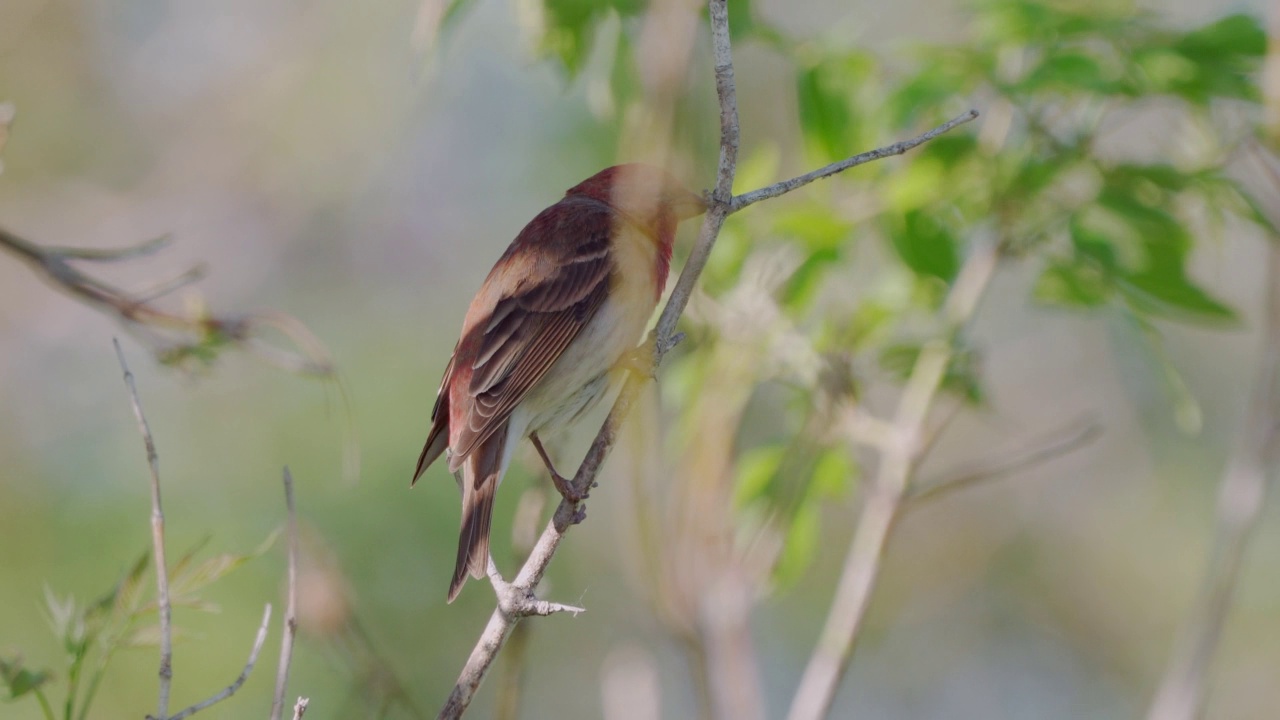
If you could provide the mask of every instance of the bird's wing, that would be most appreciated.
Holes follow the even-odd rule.
[[[477,299],[497,291],[496,303],[483,302],[479,307],[493,310],[469,313],[464,335],[455,354],[453,372],[458,381],[450,394],[450,424],[451,470],[458,467],[473,448],[505,423],[511,413],[595,315],[608,294],[613,263],[610,236],[614,215],[604,204],[563,201],[540,214],[520,234],[489,275]]]

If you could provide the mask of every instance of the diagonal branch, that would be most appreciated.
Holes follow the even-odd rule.
[[[709,193],[707,210],[696,243],[649,339],[653,352],[653,372],[681,337],[675,330],[727,216],[755,202],[784,193],[825,176],[856,165],[903,152],[978,116],[972,110],[921,136],[846,160],[838,169],[827,168],[759,191],[734,197],[732,192],[739,142],[739,123],[726,0],[710,0],[709,5],[716,88],[719,101],[721,140],[715,188]],[[584,517],[581,507],[563,500],[514,580],[508,585],[495,572],[490,573],[500,600],[438,717],[442,720],[461,717],[515,625],[528,614],[542,614],[533,593],[568,529]],[[580,492],[591,488],[616,439],[617,432],[649,377],[631,374],[625,382],[609,414],[588,451],[571,484]],[[505,598],[519,592],[525,602],[515,603]],[[944,355],[934,385],[939,381],[947,359]],[[567,606],[557,606],[551,611],[576,610]]]
[[[788,715],[789,720],[820,720],[826,716],[851,657],[876,585],[887,542],[905,506],[910,478],[920,459],[928,415],[955,349],[950,339],[938,339],[924,345],[901,396],[886,442],[880,447],[879,465],[874,483],[870,483],[834,599],[816,647],[806,667]],[[993,275],[999,258],[999,248],[990,241],[978,244],[961,269],[944,306],[943,315],[952,334],[971,318]]]
[[[1088,420],[1080,419],[1051,434],[1039,442],[1029,444],[1005,457],[995,459],[945,477],[913,483],[908,492],[907,500],[914,504],[935,499],[972,485],[997,479],[1026,470],[1072,452],[1092,442],[1101,436],[1102,428],[1098,423]]]
[[[0,248],[24,261],[49,283],[80,301],[116,318],[130,331],[144,331],[152,336],[156,353],[163,362],[176,363],[193,358],[207,357],[211,351],[225,344],[237,345],[265,361],[292,372],[331,378],[334,372],[325,348],[301,322],[281,313],[264,312],[237,316],[215,316],[203,311],[180,314],[158,307],[154,301],[200,279],[204,268],[197,267],[140,294],[131,294],[88,275],[75,266],[75,262],[105,263],[130,260],[157,252],[168,245],[169,237],[161,237],[133,246],[116,249],[95,249],[42,246],[0,227]],[[264,329],[277,330],[293,344],[295,351],[283,350],[263,342],[259,337]]]
[[[269,603],[264,606],[264,613],[246,664],[239,675],[233,680],[231,684],[207,699],[190,706],[169,717],[168,720],[181,720],[205,709],[234,695],[245,682],[255,665],[266,638],[272,609]],[[149,717],[148,720],[157,720]]]

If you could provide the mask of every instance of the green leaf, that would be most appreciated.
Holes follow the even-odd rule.
[[[812,562],[818,548],[820,535],[820,506],[816,503],[803,503],[792,516],[786,527],[784,543],[773,573],[775,583],[784,587],[793,584],[803,573]]]
[[[795,78],[800,125],[807,143],[813,152],[828,160],[844,159],[854,153],[861,134],[860,119],[853,111],[853,101],[871,80],[876,65],[869,55],[854,53],[840,58],[824,58],[819,63],[800,70]]]
[[[3,681],[8,691],[8,700],[15,700],[30,692],[37,690],[53,677],[48,671],[33,671],[24,667],[20,658],[15,657],[8,659],[0,659],[0,681]]]
[[[1033,289],[1033,296],[1037,302],[1070,309],[1088,309],[1104,305],[1109,299],[1114,290],[1104,273],[1099,270],[1096,265],[1086,262],[1071,262],[1056,260],[1043,270]]]
[[[800,265],[788,280],[781,293],[781,301],[788,309],[799,309],[808,306],[816,295],[828,270],[841,260],[843,254],[835,247],[818,250],[810,254]]]
[[[968,94],[981,76],[973,67],[977,60],[969,51],[962,49],[949,50],[928,61],[921,70],[901,84],[889,96],[887,103],[891,123],[896,127],[910,126],[920,121],[923,115],[935,115],[940,107]]]
[[[577,76],[588,59],[597,24],[611,11],[617,11],[622,18],[634,16],[643,11],[647,4],[644,0],[543,0],[546,20],[545,32],[541,45],[542,52],[558,59],[570,79]]]
[[[1057,91],[1070,93],[1079,92],[1112,93],[1117,89],[1117,78],[1115,74],[1104,69],[1097,59],[1085,53],[1076,51],[1068,51],[1049,55],[1030,71],[1017,86],[1018,90],[1024,92]]]
[[[765,497],[768,493],[772,482],[786,454],[787,449],[786,445],[767,445],[749,449],[742,454],[735,465],[734,500],[735,507],[741,508]]]
[[[957,241],[951,230],[935,217],[920,210],[914,210],[902,216],[890,217],[888,221],[888,233],[893,247],[904,263],[918,275],[936,277],[948,283],[953,279],[959,268]]]
[[[1038,0],[995,0],[979,4],[979,23],[982,28],[983,42],[987,44],[1004,43],[1043,45],[1088,35],[1109,36],[1124,22],[1120,13],[1105,4]]]
[[[1226,17],[1184,35],[1174,46],[1181,53],[1195,62],[1204,63],[1238,62],[1247,59],[1260,59],[1265,55],[1267,46],[1266,32],[1260,20],[1250,15],[1237,14]]]

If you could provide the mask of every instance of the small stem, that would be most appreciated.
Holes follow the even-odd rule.
[[[274,698],[270,716],[271,720],[280,720],[283,713],[294,640],[297,629],[296,607],[297,601],[297,575],[298,541],[297,521],[291,472],[287,466],[283,469],[283,481],[287,513],[288,541],[287,598]]]
[[[162,508],[158,456],[153,438],[139,399],[134,377],[129,368],[118,339],[112,339],[129,393],[132,407],[139,430],[143,437],[151,479],[151,522],[154,562],[157,585],[157,601],[160,631],[160,650],[158,704],[157,720],[167,720],[172,674],[172,648],[171,609],[164,539],[164,517]]]

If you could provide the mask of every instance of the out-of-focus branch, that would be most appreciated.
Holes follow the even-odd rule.
[[[202,268],[193,268],[174,279],[138,294],[131,294],[91,277],[76,267],[75,262],[105,263],[131,260],[157,252],[168,244],[168,237],[157,238],[134,246],[108,250],[41,246],[0,227],[0,248],[24,261],[49,283],[80,301],[117,318],[127,329],[146,333],[152,340],[153,349],[161,361],[173,364],[193,358],[206,357],[222,345],[237,346],[276,366],[295,373],[331,377],[333,368],[325,348],[301,322],[282,313],[266,312],[234,317],[221,317],[198,311],[181,314],[157,307],[155,301],[200,279],[204,273]],[[264,342],[259,335],[267,328],[281,333],[295,346],[295,351],[284,350]]]
[[[1238,435],[1240,443],[1228,462],[1219,487],[1213,545],[1198,597],[1186,618],[1147,716],[1148,720],[1191,720],[1199,716],[1204,702],[1206,677],[1229,611],[1245,553],[1268,488],[1268,470],[1275,464],[1280,432],[1280,246],[1273,237],[1267,245],[1267,287],[1262,356],[1249,407]]]
[[[907,501],[914,504],[935,499],[976,484],[995,480],[1037,466],[1081,448],[1099,438],[1103,432],[1101,426],[1094,421],[1081,419],[1074,422],[1036,442],[1030,442],[1006,456],[983,462],[969,469],[965,469],[940,478],[912,483],[907,495]]]
[[[271,606],[268,602],[264,608],[264,613],[247,662],[241,672],[233,682],[214,695],[207,699],[186,708],[171,716],[166,720],[180,720],[194,714],[230,697],[237,692],[246,680],[253,668],[266,639],[271,613]],[[152,718],[148,715],[148,720],[160,720]]]
[[[715,188],[707,196],[708,208],[695,245],[650,337],[653,372],[681,337],[675,330],[727,216],[765,196],[739,203],[732,194],[739,142],[739,123],[726,0],[709,0],[709,10],[716,89],[720,108],[720,149]],[[526,615],[580,609],[536,600],[534,592],[569,527],[585,517],[581,507],[563,500],[515,579],[508,585],[490,563],[490,577],[500,600],[439,715],[442,720],[461,717],[515,624]],[[617,432],[648,377],[631,374],[626,382],[571,483],[581,493],[593,486],[600,469],[616,439]],[[843,169],[905,151],[947,130],[976,118],[977,111],[971,111],[905,145],[898,152],[876,151],[849,159]],[[939,382],[949,353],[937,369]],[[792,188],[769,191],[772,198]],[[974,273],[972,260],[966,272]],[[793,185],[799,187],[817,177]],[[965,282],[963,273],[958,288]],[[994,248],[990,263],[994,266]]]
[[[128,366],[119,340],[112,339],[129,394],[132,409],[144,442],[151,478],[152,513],[151,524],[157,584],[157,604],[160,632],[160,658],[158,704],[157,715],[147,715],[148,720],[181,720],[233,695],[244,683],[255,665],[268,631],[272,607],[267,604],[246,665],[232,683],[209,698],[169,716],[168,710],[172,677],[172,633],[170,591],[164,543],[164,519],[161,500],[158,456],[152,434],[141,405],[134,377]],[[284,481],[288,521],[289,549],[288,572],[288,598],[284,634],[277,680],[276,701],[271,710],[272,720],[279,720],[291,659],[293,638],[296,630],[297,538],[296,512],[293,498],[292,479],[289,470],[284,468]],[[307,700],[300,698],[293,717],[298,718],[305,709]]]
[[[158,462],[158,457],[153,437],[139,398],[134,377],[128,366],[118,339],[112,339],[128,391],[133,412],[144,442],[150,474],[151,505],[151,522],[154,562],[157,585],[157,605],[160,636],[160,654],[157,716],[158,720],[167,720],[172,676],[172,651],[171,608],[164,538],[164,519],[162,507]]]
[[[788,716],[789,720],[819,720],[825,717],[850,659],[877,582],[886,544],[904,506],[910,478],[919,460],[928,416],[954,351],[950,336],[924,344],[899,401],[892,425],[884,443],[879,449],[879,465],[874,482],[869,486],[834,599],[817,644],[805,670]],[[982,242],[975,246],[958,275],[942,311],[949,332],[957,332],[973,314],[992,277],[1000,255],[996,243]]]
[[[290,669],[293,645],[297,629],[297,587],[298,539],[297,520],[293,489],[293,479],[287,465],[283,471],[283,482],[287,512],[288,555],[287,566],[287,598],[274,698],[270,716],[271,720],[280,720],[285,706],[285,697]],[[306,702],[299,698],[300,707],[305,710]],[[301,712],[295,708],[295,717],[300,716]]]

